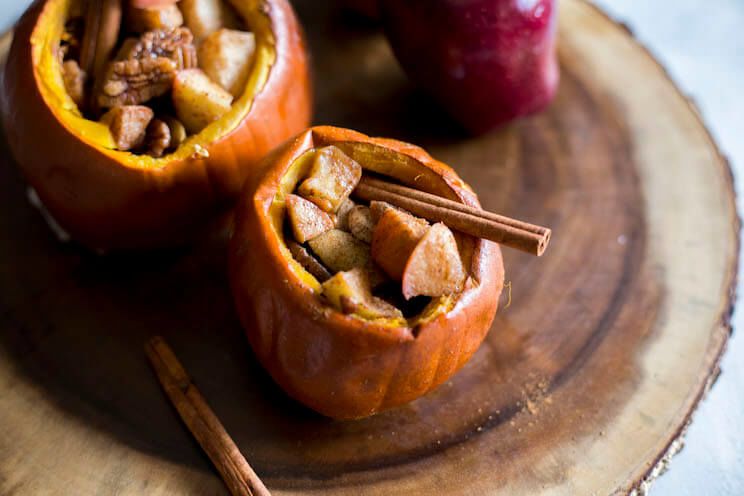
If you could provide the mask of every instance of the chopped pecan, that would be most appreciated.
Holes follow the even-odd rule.
[[[101,117],[101,122],[108,126],[118,149],[124,151],[140,147],[144,143],[147,127],[153,117],[153,111],[149,107],[136,105],[127,105],[114,107]]]
[[[121,105],[136,105],[147,101],[153,98],[167,93],[171,88],[177,69],[176,63],[168,58],[160,57],[149,59],[130,59],[112,62],[106,78],[101,88],[98,98],[99,107],[106,108]]]
[[[196,67],[196,52],[193,42],[193,37],[187,28],[177,28],[172,30],[158,30],[150,31],[142,35],[137,42],[126,40],[116,60],[110,63],[97,93],[97,102],[100,107],[105,108],[121,105],[137,105],[168,92],[171,88],[176,72],[182,69]]]
[[[162,119],[168,124],[171,140],[170,146],[173,150],[177,148],[187,139],[187,134],[186,130],[184,126],[179,120],[174,117],[167,116]]]
[[[62,69],[62,73],[64,85],[67,92],[71,98],[79,108],[83,104],[85,95],[84,92],[86,77],[86,73],[83,71],[75,60],[68,60],[63,63]]]
[[[150,123],[147,128],[145,140],[145,149],[148,154],[156,158],[162,157],[164,153],[171,145],[171,134],[169,126],[163,120],[157,119],[153,119]]]
[[[144,33],[140,38],[138,44],[133,47],[131,52],[126,58],[135,59],[161,57],[165,57],[175,61],[178,65],[178,69],[186,69],[196,67],[197,63],[196,58],[196,49],[193,43],[193,36],[190,30],[184,26],[169,30],[155,30]]]

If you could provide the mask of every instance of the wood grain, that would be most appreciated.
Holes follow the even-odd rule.
[[[481,138],[470,139],[406,81],[379,33],[364,26],[352,26],[323,2],[296,1],[315,55],[317,121],[418,143],[452,166],[479,192],[485,208],[554,229],[550,252],[540,259],[516,252],[506,253],[507,278],[512,282],[512,306],[501,311],[486,342],[465,369],[432,394],[405,407],[362,421],[333,423],[288,400],[254,362],[233,312],[225,278],[224,241],[218,234],[194,248],[149,254],[96,257],[72,245],[60,245],[25,198],[24,186],[3,148],[0,187],[5,207],[0,211],[0,394],[0,494],[225,494],[225,488],[160,392],[140,350],[150,335],[164,334],[258,474],[274,494],[589,494],[625,493],[639,486],[682,432],[700,398],[713,379],[728,335],[739,232],[729,169],[692,106],[671,82],[664,71],[627,31],[581,0],[561,2],[560,49],[563,83],[550,111]]]

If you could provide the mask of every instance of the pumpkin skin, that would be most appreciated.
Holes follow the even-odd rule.
[[[248,182],[236,209],[235,229],[230,246],[230,280],[238,313],[255,354],[277,383],[292,397],[323,415],[338,419],[361,418],[409,402],[427,393],[450,377],[467,362],[486,336],[495,315],[503,285],[504,269],[499,245],[483,240],[472,240],[471,276],[480,283],[467,287],[448,309],[412,328],[380,324],[340,313],[321,301],[316,286],[298,274],[297,263],[288,259],[288,252],[281,237],[280,216],[276,215],[277,193],[291,164],[307,150],[332,144],[349,148],[360,146],[381,158],[405,157],[415,170],[392,169],[390,175],[410,185],[422,177],[416,187],[479,207],[476,196],[451,168],[433,159],[421,148],[390,139],[371,138],[353,131],[329,127],[314,127],[283,145],[264,160],[260,173]]]
[[[44,35],[59,21],[62,0],[37,0],[18,22],[4,72],[3,89],[3,115],[8,144],[23,174],[57,222],[82,244],[100,250],[138,249],[177,244],[191,240],[221,213],[233,205],[247,176],[251,174],[257,162],[273,148],[306,127],[311,119],[312,93],[306,48],[301,29],[288,0],[235,0],[260,28],[256,34],[262,57],[254,65],[252,78],[245,95],[235,101],[229,114],[189,139],[174,153],[158,159],[109,149],[103,138],[81,132],[70,123],[69,97],[48,89],[53,83]]]

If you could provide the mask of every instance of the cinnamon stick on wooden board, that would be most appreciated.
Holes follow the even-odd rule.
[[[354,191],[355,196],[366,201],[383,201],[408,211],[413,214],[434,222],[441,222],[453,229],[477,237],[493,241],[506,246],[539,256],[543,254],[548,245],[551,235],[550,229],[520,221],[470,206],[419,190],[364,175]]]
[[[270,493],[242,455],[239,450],[188,375],[169,346],[162,337],[156,336],[146,343],[145,351],[163,388],[186,425],[209,457],[221,475],[230,492],[235,496],[270,496]]]

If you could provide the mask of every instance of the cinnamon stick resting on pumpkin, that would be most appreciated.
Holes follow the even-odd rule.
[[[369,201],[383,201],[404,209],[414,214],[435,222],[442,222],[451,228],[476,237],[489,240],[539,256],[543,254],[548,245],[551,235],[550,229],[516,220],[469,206],[415,189],[366,176],[359,182],[354,192],[356,197]]]
[[[361,288],[369,286],[371,291],[387,279],[400,283],[400,293],[406,301],[421,295],[436,298],[461,292],[468,276],[456,238],[450,228],[470,236],[497,241],[538,255],[542,254],[550,236],[550,230],[487,212],[435,195],[361,174],[363,166],[339,148],[332,145],[313,150],[305,177],[301,177],[295,193],[287,194],[284,198],[288,220],[294,239],[287,241],[290,250],[300,264],[313,275],[320,274],[324,281],[321,294],[339,310],[367,318],[380,318],[383,314],[362,311],[371,305],[339,305],[339,287],[348,293],[346,300],[363,301]],[[370,201],[370,205],[355,205],[348,199],[352,192],[363,201]],[[318,259],[298,244],[306,242]],[[334,223],[333,216],[340,217],[342,204],[344,221]],[[348,283],[373,280],[374,284]],[[432,227],[426,219],[437,223]]]

